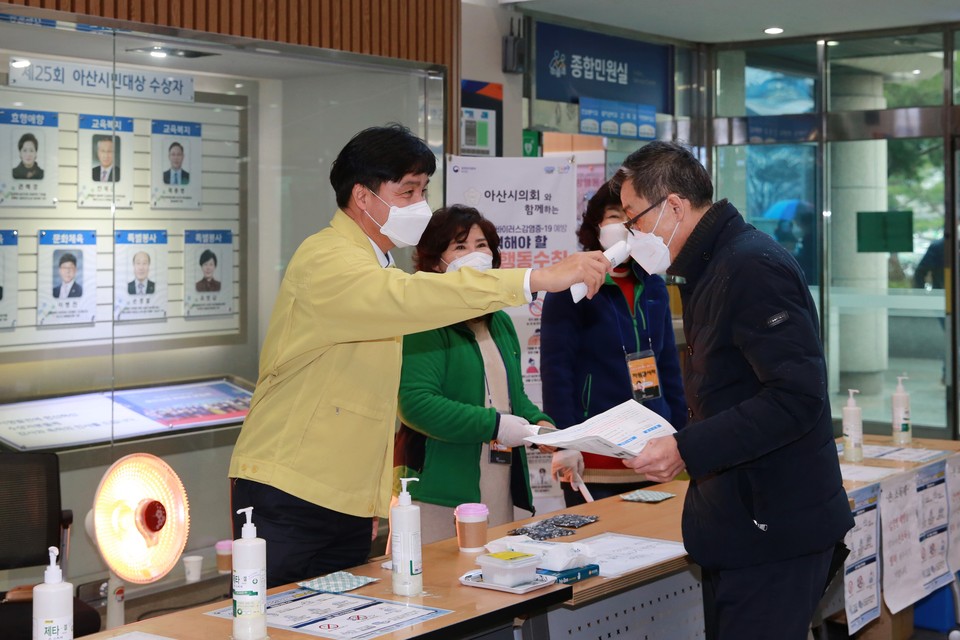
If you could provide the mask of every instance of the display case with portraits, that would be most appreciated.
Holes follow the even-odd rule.
[[[338,207],[327,179],[333,158],[354,133],[369,126],[399,121],[427,140],[443,163],[445,81],[442,68],[237,38],[208,38],[106,19],[78,26],[75,15],[4,4],[0,7],[0,381],[0,448],[56,450],[66,467],[64,505],[85,512],[92,500],[91,479],[131,446],[182,457],[179,471],[205,490],[192,496],[191,536],[214,540],[229,536],[219,510],[227,503],[225,468],[244,413],[243,398],[218,399],[222,390],[189,386],[196,381],[225,380],[250,393],[258,376],[259,349],[287,261],[304,238],[326,226]],[[75,536],[70,578],[79,583],[104,571],[83,536]],[[202,423],[169,427],[148,403],[167,403],[174,414],[209,411]],[[0,573],[0,591],[33,577]],[[431,205],[442,205],[442,172],[437,172]],[[143,411],[120,402],[136,395]]]
[[[256,380],[258,351],[285,265],[301,241],[324,226],[336,210],[335,194],[326,181],[332,160],[352,134],[368,126],[397,122],[409,126],[443,157],[445,82],[440,68],[284,45],[264,51],[255,40],[201,41],[178,34],[142,32],[143,26],[109,21],[92,25],[75,24],[71,16],[3,5],[0,18],[0,377],[19,380],[14,392],[0,403],[219,375]],[[442,205],[442,187],[433,191],[432,206]],[[400,264],[409,265],[409,255],[397,254]]]

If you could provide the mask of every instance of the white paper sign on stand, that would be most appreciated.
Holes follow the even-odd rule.
[[[844,590],[844,603],[848,626],[848,632],[851,636],[869,622],[880,617],[880,558],[879,553],[880,529],[878,505],[880,489],[879,484],[872,484],[847,494],[853,503],[854,528],[847,532],[844,542],[851,551],[843,566]]]
[[[495,224],[501,240],[501,267],[542,267],[552,264],[577,251],[576,224],[577,173],[575,164],[570,157],[525,158],[493,158],[448,156],[446,186],[446,203],[473,206]],[[525,391],[532,402],[542,407],[540,367],[540,317],[543,301],[543,294],[527,306],[507,308],[516,329],[521,350],[520,359]],[[540,513],[563,507],[558,485],[541,483],[537,466],[537,477],[532,479],[535,506]],[[544,469],[549,473],[549,463]]]
[[[882,536],[882,580],[883,598],[891,612],[895,614],[912,604],[924,595],[921,577],[920,527],[917,512],[917,473],[913,471],[881,480],[880,507]]]
[[[501,240],[501,268],[519,267],[523,268],[548,266],[577,251],[576,224],[577,173],[570,157],[524,158],[486,158],[450,156],[447,163],[446,200],[448,204],[463,204],[474,207],[495,224]],[[521,347],[521,370],[527,395],[535,403],[541,406],[539,337],[542,296],[525,307],[514,307],[507,310],[514,322]]]
[[[946,459],[945,466],[949,519],[948,564],[952,573],[960,572],[960,454],[955,454]]]

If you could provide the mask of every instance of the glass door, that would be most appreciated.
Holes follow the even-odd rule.
[[[905,386],[910,393],[913,425],[943,430],[946,438],[949,336],[946,297],[947,275],[944,262],[944,138],[912,138],[834,142],[827,144],[828,196],[830,200],[828,312],[828,365],[833,412],[838,415],[850,388],[859,389],[865,422],[877,423],[874,432],[887,433],[881,426],[891,421],[891,397],[899,376],[906,376]]]

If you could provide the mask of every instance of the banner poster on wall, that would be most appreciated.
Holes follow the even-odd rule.
[[[577,208],[576,227],[579,228],[585,214],[588,201],[595,195],[597,191],[606,181],[604,164],[577,164]]]
[[[115,232],[114,297],[114,316],[117,321],[163,319],[167,316],[168,286],[167,272],[168,256],[167,230],[119,230]]]
[[[232,232],[228,230],[189,230],[185,232],[184,259],[184,315],[188,317],[230,314],[233,310],[233,265]]]
[[[97,283],[96,279],[97,265],[96,231],[90,230],[40,230],[38,234],[37,293],[37,325],[52,325],[94,323],[96,315]]]
[[[16,326],[18,305],[18,234],[17,230],[0,230],[0,328],[10,328]]]
[[[501,241],[501,266],[526,268],[548,266],[577,251],[576,228],[576,205],[577,177],[575,164],[568,157],[524,158],[479,158],[452,156],[447,161],[446,200],[449,204],[460,203],[475,207],[496,225]],[[540,315],[542,311],[543,293],[526,306],[507,309],[516,328],[521,348],[521,369],[527,394],[534,403],[542,407],[540,384]]]
[[[18,109],[0,109],[0,207],[55,207],[57,202],[59,141],[58,112],[34,111]]]
[[[201,209],[202,165],[202,131],[200,123],[162,120],[153,120],[151,126],[151,209]]]
[[[80,114],[78,124],[78,207],[85,208],[132,208],[133,198],[134,151],[133,146],[133,118],[102,115]]]

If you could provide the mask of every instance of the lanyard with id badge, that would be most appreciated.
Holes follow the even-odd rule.
[[[489,463],[494,464],[503,464],[508,465],[512,464],[512,448],[504,445],[496,440],[489,441]],[[487,395],[487,407],[494,407],[493,399],[486,373],[486,365],[484,368],[484,379]],[[512,407],[509,407],[507,412],[512,413]]]
[[[655,354],[652,348],[652,340],[648,332],[648,349],[627,353],[620,327],[619,317],[616,317],[618,332],[619,332],[629,374],[634,399],[639,402],[661,398],[661,392]],[[636,339],[635,343],[639,349],[640,342],[637,324],[637,304],[643,290],[643,283],[637,282],[634,288],[634,303],[631,315],[634,333]],[[646,326],[647,319],[644,314],[643,319]]]

